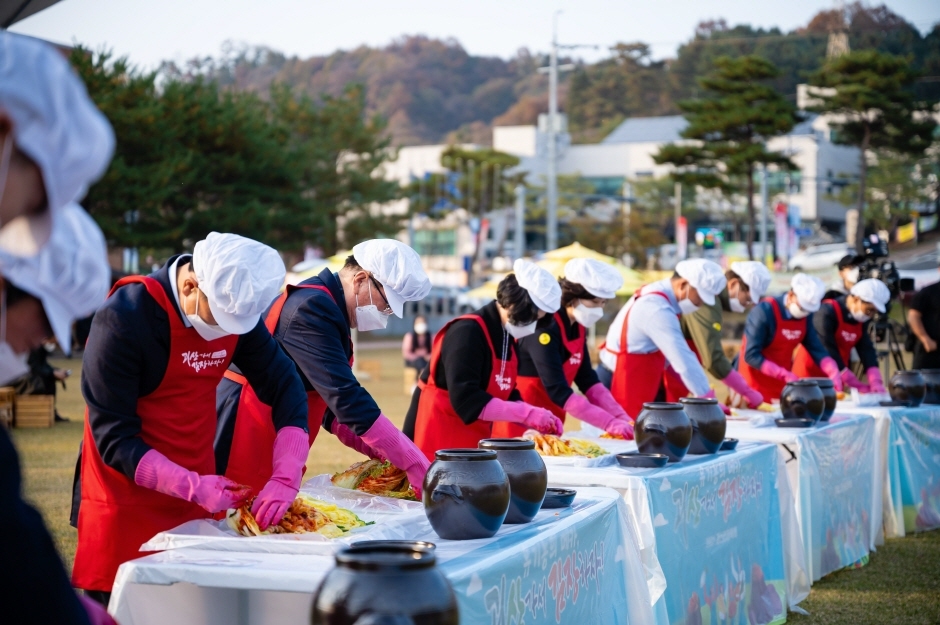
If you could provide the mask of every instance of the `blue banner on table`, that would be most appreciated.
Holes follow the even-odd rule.
[[[622,549],[618,547],[624,539],[616,505],[611,505],[574,527],[558,530],[552,526],[527,529],[506,537],[464,556],[441,564],[457,595],[462,623],[505,625],[573,624],[586,625],[593,620],[605,623],[629,623]],[[559,514],[571,514],[572,510],[562,510]]]
[[[670,623],[681,625],[713,625],[717,623],[757,625],[785,622],[787,601],[778,494],[776,486],[777,452],[773,445],[761,445],[723,457],[724,462],[710,461],[698,462],[664,477],[647,477],[658,556],[668,584],[663,598]]]
[[[872,505],[873,466],[869,454],[874,445],[875,419],[864,418],[850,420],[814,430],[810,436],[801,437],[801,454],[800,489],[803,531],[812,552],[806,554],[811,560],[813,581],[847,566],[864,564],[870,551],[871,539],[871,525],[869,515]]]
[[[892,446],[897,457],[900,476],[905,532],[913,532],[940,528],[940,409],[933,408],[917,410],[892,412],[895,433],[892,437]]]

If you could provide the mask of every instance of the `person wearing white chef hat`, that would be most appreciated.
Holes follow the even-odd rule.
[[[517,341],[534,334],[538,320],[557,311],[560,307],[561,290],[555,278],[548,272],[530,261],[519,259],[513,264],[514,273],[508,275],[497,285],[497,299],[473,313],[454,318],[435,336],[430,363],[419,379],[406,420],[406,433],[412,429],[415,442],[430,461],[437,450],[448,448],[475,448],[480,440],[492,437],[495,422],[510,422],[551,434],[562,434],[564,424],[551,411],[523,402],[517,386]]]
[[[791,289],[783,295],[761,302],[752,309],[748,316],[740,352],[737,358],[737,367],[749,387],[759,392],[767,403],[779,398],[784,385],[799,378],[793,371],[793,354],[798,345],[802,345],[816,364],[833,380],[834,386],[840,393],[843,387],[839,367],[826,351],[808,317],[819,309],[826,288],[818,278],[799,273],[791,279]]]
[[[429,463],[417,447],[387,418],[369,392],[359,384],[352,367],[353,359],[352,328],[364,332],[385,328],[390,315],[403,316],[404,303],[425,298],[432,287],[417,253],[404,243],[389,239],[375,239],[356,244],[339,273],[324,269],[320,274],[288,288],[265,312],[265,324],[299,372],[307,394],[307,447],[313,445],[321,426],[347,446],[374,459],[387,460],[406,473],[412,486],[420,493]],[[239,371],[229,371],[217,391],[218,427],[215,446],[217,470],[233,480],[256,488],[270,478],[272,463],[266,442],[273,439],[281,424]]]
[[[307,415],[304,388],[291,363],[261,321],[261,313],[277,295],[286,274],[282,260],[274,249],[242,236],[213,232],[195,245],[193,255],[176,255],[151,276],[131,276],[118,282],[94,317],[83,359],[82,391],[87,405],[82,450],[75,482],[81,491],[74,494],[72,521],[79,529],[72,583],[106,604],[119,564],[140,556],[139,546],[160,531],[239,506],[253,494],[250,489],[216,474],[213,444],[216,428],[216,388],[230,363],[236,364],[283,424],[272,444],[274,471],[255,498],[251,511],[264,526],[278,522],[296,496],[307,456]]]
[[[550,410],[563,422],[568,413],[581,420],[618,437],[630,439],[633,435],[632,424],[623,409],[599,380],[592,366],[586,339],[587,330],[603,316],[605,303],[614,297],[623,284],[623,277],[613,266],[597,260],[579,258],[568,261],[564,268],[564,277],[557,280],[561,290],[560,310],[537,321],[535,333],[518,341],[519,371],[517,386],[524,402]],[[516,423],[499,422],[494,424],[492,436],[496,438],[519,437],[525,432],[525,426]],[[583,395],[575,393],[570,386],[577,384]]]
[[[861,392],[885,393],[885,389],[882,376],[878,367],[878,356],[870,337],[869,324],[876,313],[885,313],[890,299],[890,291],[882,281],[875,279],[865,279],[854,284],[847,295],[823,300],[819,309],[813,316],[812,324],[829,357],[835,362],[844,385],[856,388]],[[803,345],[799,345],[794,356],[793,372],[800,378],[823,376],[823,372],[814,362],[809,352]],[[869,383],[862,383],[848,367],[851,363],[851,351],[856,350]]]
[[[757,261],[738,261],[731,264],[724,274],[727,284],[711,306],[704,306],[691,315],[683,315],[680,321],[684,336],[706,371],[729,387],[732,397],[743,398],[751,408],[756,408],[764,402],[761,394],[750,388],[725,354],[721,341],[724,312],[743,313],[758,303],[770,284],[771,276],[765,265]],[[688,395],[688,391],[676,376],[667,376],[665,381],[667,401],[675,401]]]
[[[82,82],[61,52],[38,40],[0,30],[0,250],[23,256],[34,255],[50,235],[52,222],[67,203],[81,199],[90,184],[104,174],[114,149],[115,138],[108,121],[93,104]]]
[[[664,396],[663,382],[667,365],[673,371],[667,375],[677,375],[685,386],[697,397],[715,397],[704,370],[683,336],[678,316],[692,314],[703,305],[712,306],[726,285],[725,277],[717,263],[702,259],[690,259],[679,262],[672,277],[645,286],[626,303],[610,326],[605,343],[601,347],[598,375],[602,381],[609,380],[612,394],[631,419],[636,419],[644,403]]]

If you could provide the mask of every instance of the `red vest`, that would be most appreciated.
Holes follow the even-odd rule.
[[[562,315],[568,314],[562,309],[553,315],[560,331],[562,344],[565,350],[572,355],[562,362],[563,373],[567,383],[570,387],[582,363],[584,346],[586,338],[585,327],[578,323],[574,324],[578,330],[577,338],[568,339]],[[565,408],[554,403],[549,396],[539,376],[520,376],[516,382],[524,403],[544,408],[549,410],[564,422],[566,415]],[[526,430],[526,426],[510,422],[494,422],[492,432],[492,438],[510,438],[522,436]]]
[[[663,375],[663,380],[666,393],[666,401],[671,402],[677,402],[682,398],[692,395],[680,377],[671,366],[666,368]],[[685,340],[700,363],[703,362],[695,344],[691,339]]]
[[[225,377],[242,385],[237,411],[231,449],[225,475],[236,482],[250,486],[259,493],[273,473],[273,447],[276,434],[273,424],[271,407],[261,401],[244,376],[227,370]],[[307,391],[309,445],[313,444],[320,429],[327,407],[325,402],[315,390]],[[273,335],[286,299],[293,292],[299,289],[313,289],[322,291],[333,297],[328,288],[321,285],[289,285],[285,291],[273,304],[265,320],[266,329]],[[350,367],[354,361],[351,356],[349,361]]]
[[[837,319],[837,325],[835,331],[835,341],[844,366],[848,366],[851,358],[851,351],[861,339],[864,325],[857,323],[848,323],[843,317],[841,306],[834,300],[824,300],[822,305],[829,305],[834,309]],[[793,368],[794,374],[802,378],[807,377],[828,377],[813,360],[809,352],[801,343],[796,349]]]
[[[476,321],[483,331],[492,355],[492,373],[485,392],[498,399],[507,400],[516,385],[517,362],[511,346],[507,351],[508,357],[504,364],[496,353],[492,339],[482,318],[474,313],[452,319],[434,338],[432,349],[428,382],[423,384],[417,412],[415,428],[415,443],[431,462],[436,450],[451,448],[476,448],[480,440],[492,437],[492,423],[479,419],[467,425],[456,413],[451,403],[448,391],[437,386],[435,380],[445,334],[451,325],[459,319],[471,319]]]
[[[624,409],[629,417],[635,420],[642,409],[643,403],[654,401],[662,381],[666,362],[665,355],[658,350],[645,354],[632,354],[628,352],[628,333],[629,319],[632,307],[639,298],[654,295],[662,297],[668,301],[668,297],[663,292],[652,291],[635,296],[625,316],[621,332],[619,351],[607,350],[616,355],[617,361],[611,384],[611,392],[613,396]]]
[[[141,421],[140,438],[175,463],[203,475],[215,473],[213,442],[216,425],[215,402],[216,388],[229,364],[238,340],[236,335],[205,342],[195,329],[185,327],[177,312],[175,303],[170,300],[159,282],[150,277],[132,276],[121,280],[112,288],[111,294],[126,284],[143,283],[150,295],[167,314],[170,326],[169,356],[166,373],[157,389],[148,395],[138,398],[136,412]],[[138,551],[141,545],[155,535],[190,520],[209,517],[209,513],[196,504],[136,485],[134,480],[104,463],[94,441],[86,408],[81,465],[81,503],[78,520],[78,543],[73,572],[73,586],[86,590],[111,591],[119,564],[148,554]]]
[[[763,349],[762,354],[765,358],[787,370],[792,370],[794,349],[801,344],[806,335],[808,318],[784,320],[782,316],[776,299],[769,299],[776,320],[776,333],[771,343]],[[765,402],[769,403],[774,399],[779,399],[781,391],[785,385],[784,381],[768,376],[747,364],[745,357],[747,343],[746,335],[742,341],[738,369],[748,386],[762,394]]]

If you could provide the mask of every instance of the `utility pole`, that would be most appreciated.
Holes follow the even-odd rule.
[[[630,223],[631,213],[632,191],[630,183],[625,180],[622,187],[622,194],[623,198],[622,209],[622,248],[621,261],[627,264],[626,259],[629,255],[630,243]]]
[[[525,250],[525,187],[522,185],[517,185],[515,189],[515,244],[517,258],[523,258]]]
[[[549,251],[557,248],[557,150],[558,112],[557,90],[558,86],[558,72],[575,69],[575,64],[558,65],[558,52],[560,48],[571,49],[582,47],[590,47],[594,48],[598,46],[566,45],[562,46],[558,44],[557,35],[557,17],[563,11],[557,10],[553,15],[553,30],[549,67],[538,68],[539,73],[549,73],[549,98],[547,162],[546,219],[546,247]]]
[[[761,216],[760,231],[761,253],[761,262],[767,264],[768,248],[768,196],[767,173],[767,164],[762,162],[761,167],[760,192],[761,198]]]

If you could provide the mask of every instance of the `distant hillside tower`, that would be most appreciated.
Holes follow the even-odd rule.
[[[837,0],[835,10],[837,17],[833,25],[828,38],[827,53],[827,58],[835,58],[847,54],[850,50],[845,15],[844,0]]]

